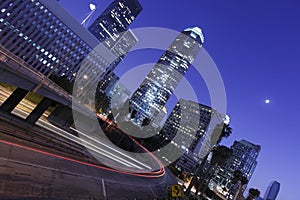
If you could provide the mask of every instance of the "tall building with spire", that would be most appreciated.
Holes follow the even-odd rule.
[[[139,87],[132,96],[129,102],[129,110],[131,121],[140,126],[144,126],[150,124],[152,120],[156,118],[165,105],[179,83],[198,54],[204,42],[204,37],[201,29],[197,27],[188,28],[181,32],[163,54]]]

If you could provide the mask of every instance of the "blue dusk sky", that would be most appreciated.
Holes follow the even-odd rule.
[[[213,1],[191,0],[180,1],[176,0],[140,0],[143,10],[131,26],[131,28],[152,27],[161,27],[171,29],[179,32],[188,27],[199,26],[204,31],[205,41],[203,46],[217,65],[225,85],[227,100],[227,112],[230,117],[233,134],[228,139],[224,139],[223,144],[230,146],[236,140],[244,139],[261,146],[257,167],[248,186],[257,188],[264,194],[268,185],[273,179],[281,183],[281,189],[277,200],[299,200],[300,196],[299,184],[300,176],[299,170],[300,166],[300,132],[299,128],[300,120],[300,91],[300,0],[267,0],[263,1],[259,0],[244,1],[236,0],[217,0]],[[142,52],[137,52],[133,60],[132,52],[117,69],[117,73],[121,75],[135,66],[147,63],[155,63],[163,52],[156,50],[146,50]],[[75,18],[80,22],[89,11],[88,1],[84,0],[60,0],[59,3]],[[187,75],[189,81],[195,89],[202,104],[210,104],[209,97],[203,81],[193,74],[194,70],[190,70]],[[92,0],[98,7],[94,17],[98,15],[110,4],[112,0]],[[138,70],[134,72],[137,79],[146,75],[147,70]],[[265,99],[270,99],[270,103],[265,103]]]

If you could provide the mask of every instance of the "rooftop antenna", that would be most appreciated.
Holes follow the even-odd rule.
[[[94,15],[92,14],[96,11],[97,7],[95,4],[91,3],[89,5],[89,10],[90,8],[89,14],[88,12],[86,16],[81,23],[82,26],[86,28],[87,28],[92,15]]]

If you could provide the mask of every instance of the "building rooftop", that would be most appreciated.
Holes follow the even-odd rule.
[[[204,42],[204,36],[202,31],[199,27],[195,26],[197,27],[190,27],[185,29],[184,31],[189,31],[193,33],[190,35],[196,39],[199,37],[202,45]]]

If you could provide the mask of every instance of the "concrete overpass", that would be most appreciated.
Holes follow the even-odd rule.
[[[29,115],[26,120],[31,123],[34,124],[48,108],[49,106],[54,104],[58,104],[58,105],[49,117],[49,120],[58,126],[62,128],[67,129],[73,124],[72,111],[72,95],[67,92],[58,85],[43,74],[39,72],[31,67],[21,59],[7,50],[0,44],[0,82],[10,84],[18,87],[5,102],[1,105],[0,109],[6,112],[10,113],[22,100],[28,93],[30,91],[32,91],[40,85],[35,92],[43,96],[42,100]],[[89,116],[95,114],[90,111],[85,107],[79,104],[76,104],[76,111],[81,113],[89,119]],[[90,125],[85,127],[91,127]],[[90,120],[86,120],[87,122]]]
[[[43,82],[42,87],[35,92],[52,100],[64,105],[69,106],[71,105],[71,101],[72,99],[70,94],[69,94],[58,85],[41,73],[34,69],[21,59],[7,50],[1,45],[0,46],[0,81],[6,83],[13,85],[28,91],[32,91],[37,85]]]

